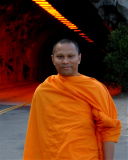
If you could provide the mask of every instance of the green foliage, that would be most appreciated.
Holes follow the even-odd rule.
[[[111,85],[121,85],[125,91],[128,87],[128,25],[124,24],[119,24],[118,28],[111,32],[111,33],[109,36],[107,45],[106,50],[107,48],[107,54],[104,59],[105,66],[106,68],[106,73],[104,78],[106,82],[107,83]]]

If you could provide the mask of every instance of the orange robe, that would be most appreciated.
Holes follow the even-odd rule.
[[[66,77],[59,75],[53,75],[49,77],[42,83],[38,86],[34,94],[31,107],[28,126],[26,138],[26,142],[24,147],[24,151],[23,160],[103,160],[103,156],[102,143],[105,141],[117,142],[120,135],[120,131],[121,127],[120,122],[117,118],[117,113],[116,108],[112,99],[108,91],[104,85],[95,79],[83,75],[77,76],[72,76]]]

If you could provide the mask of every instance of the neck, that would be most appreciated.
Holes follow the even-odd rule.
[[[70,75],[66,75],[58,74],[65,77],[77,76],[80,76],[82,74],[79,73],[75,73],[77,74]]]

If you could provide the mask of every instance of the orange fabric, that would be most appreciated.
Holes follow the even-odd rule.
[[[117,114],[115,106],[111,97],[108,91],[105,86],[96,80],[92,78],[83,75],[77,76],[65,77],[58,75],[54,75],[49,77],[41,84],[37,88],[34,94],[32,102],[25,145],[24,150],[24,160],[103,160],[102,141],[108,141],[117,142],[119,138],[120,134],[120,122],[117,118]]]

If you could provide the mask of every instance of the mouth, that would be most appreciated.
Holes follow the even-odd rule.
[[[62,67],[62,69],[67,70],[71,68],[71,66],[64,66],[66,67]]]

